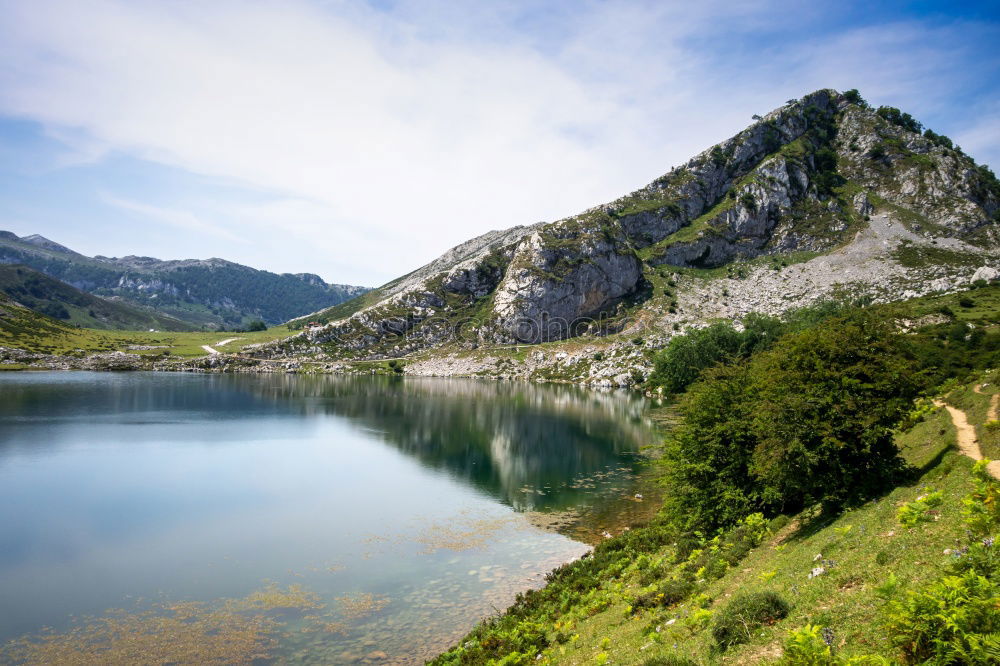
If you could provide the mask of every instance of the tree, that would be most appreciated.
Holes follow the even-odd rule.
[[[850,103],[858,105],[863,107],[867,107],[867,103],[862,97],[857,89],[852,89],[843,93],[844,99]]]
[[[737,365],[715,367],[690,389],[679,405],[683,421],[668,441],[664,460],[672,492],[667,505],[674,515],[687,516],[692,526],[709,527],[728,525],[755,510],[770,514],[799,510],[816,502],[835,508],[880,490],[903,466],[893,441],[893,428],[907,412],[921,385],[905,339],[889,325],[862,311],[781,338],[773,348]]]
[[[683,335],[673,337],[666,348],[654,358],[654,369],[649,380],[650,386],[662,387],[668,393],[678,393],[684,390],[699,377],[702,371],[721,362],[726,362],[747,356],[754,351],[764,330],[752,331],[748,327],[742,332],[736,330],[731,324],[720,322],[702,329],[695,329]],[[758,318],[763,322],[764,318]]]

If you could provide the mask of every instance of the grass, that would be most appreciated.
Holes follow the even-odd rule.
[[[638,601],[649,596],[649,590],[675,576],[677,544],[658,545],[655,525],[628,533],[631,545],[617,548],[638,548],[642,554],[616,555],[599,547],[592,557],[552,574],[545,596],[526,601],[517,613],[544,633],[547,646],[536,661],[536,651],[530,648],[519,663],[564,664],[643,664],[649,659],[683,656],[703,664],[755,664],[778,659],[789,631],[811,623],[831,630],[838,656],[879,655],[890,659],[898,656],[885,629],[887,603],[941,576],[953,559],[944,551],[964,544],[968,537],[961,515],[963,498],[972,490],[971,460],[955,452],[955,431],[946,410],[936,408],[906,432],[897,434],[897,444],[913,471],[908,480],[880,497],[831,518],[812,510],[793,517],[778,517],[761,544],[718,576],[708,575],[684,601],[672,606]],[[776,593],[791,606],[787,618],[754,629],[746,643],[721,650],[711,635],[714,620],[733,598],[746,591]],[[899,508],[929,493],[940,493],[942,503],[913,527],[903,527],[898,518]],[[470,634],[462,645],[485,644],[491,640],[517,640],[507,624],[501,633]],[[461,650],[434,663],[481,663],[460,661]],[[971,384],[959,390],[962,396],[971,395]],[[611,547],[625,535],[601,545]],[[816,567],[824,567],[819,575],[809,576]],[[597,577],[581,589],[588,575]]]
[[[983,374],[976,382],[953,390],[946,397],[946,401],[964,411],[968,417],[969,423],[975,427],[981,451],[984,457],[994,460],[1000,460],[1000,424],[990,423],[989,414],[990,406],[994,396],[999,393],[1000,371],[995,370]]]
[[[810,623],[832,628],[841,654],[894,654],[881,627],[886,583],[894,573],[898,582],[894,596],[938,576],[949,561],[942,549],[955,544],[965,534],[960,518],[961,498],[971,490],[970,461],[949,450],[954,441],[954,431],[944,411],[939,410],[898,440],[909,463],[925,471],[915,483],[899,487],[886,496],[828,522],[810,513],[798,516],[724,576],[703,589],[708,601],[687,603],[665,611],[627,615],[627,597],[637,589],[636,584],[622,586],[621,599],[607,609],[583,621],[574,630],[579,636],[563,653],[556,649],[553,664],[591,664],[598,653],[607,651],[610,663],[629,664],[672,653],[688,656],[701,655],[701,663],[755,663],[779,657],[787,630]],[[697,616],[720,611],[736,593],[747,590],[776,592],[792,605],[788,618],[772,626],[763,626],[748,643],[720,652],[713,643],[708,621],[700,629]],[[897,523],[897,507],[916,498],[931,488],[944,492],[939,519],[907,530]],[[810,570],[824,562],[833,562],[822,575],[809,578]]]
[[[35,353],[77,356],[89,353],[120,351],[144,355],[163,355],[167,353],[174,357],[191,358],[207,355],[201,345],[209,345],[221,352],[237,352],[242,345],[265,342],[293,335],[284,325],[254,333],[113,331],[80,328],[66,324],[7,302],[0,304],[0,346],[16,348]],[[236,339],[225,345],[216,344],[231,337]],[[155,349],[133,349],[138,346]]]
[[[952,294],[930,295],[896,303],[878,306],[888,314],[900,317],[918,318],[945,313],[950,318],[976,325],[989,326],[1000,324],[1000,285],[991,285]]]
[[[987,262],[985,256],[964,252],[960,252],[932,246],[918,246],[910,244],[905,244],[893,252],[893,258],[906,268],[920,268],[932,266],[960,266],[973,267],[982,265]]]

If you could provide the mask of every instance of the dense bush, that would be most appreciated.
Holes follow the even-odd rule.
[[[898,108],[887,106],[879,106],[876,112],[879,116],[891,123],[913,132],[919,133],[923,128],[921,123],[916,120],[908,113],[900,111]]]
[[[663,582],[655,588],[636,597],[632,604],[633,610],[638,610],[662,606],[667,607],[672,606],[687,598],[695,588],[694,580],[687,579],[672,579]]]
[[[787,314],[784,319],[753,313],[744,318],[740,330],[729,322],[719,322],[704,328],[691,330],[681,335],[674,336],[665,348],[654,357],[654,368],[647,382],[647,387],[653,389],[661,388],[665,393],[680,393],[700,377],[703,371],[721,363],[731,363],[748,357],[773,345],[782,335],[814,326],[820,322],[849,310],[851,306],[831,301],[814,306],[795,310]]]
[[[860,105],[858,106],[867,107],[867,103],[860,94],[857,89],[852,89],[844,92],[843,95],[844,99],[850,103]]]
[[[905,601],[894,603],[890,611],[889,631],[908,663],[967,664],[997,663],[1000,658],[1000,615],[997,611],[1000,595],[995,583],[970,571],[961,576],[946,576],[909,595]]]
[[[692,525],[706,527],[731,524],[755,510],[773,515],[797,510],[819,501],[832,508],[881,489],[902,467],[893,439],[893,427],[907,414],[920,387],[904,338],[891,325],[863,311],[782,338],[773,348],[739,364],[714,368],[686,394],[678,405],[683,421],[668,440],[664,456],[665,470],[672,491],[667,501],[670,515],[687,516]]]
[[[717,323],[705,328],[693,330],[683,335],[673,337],[666,348],[655,357],[653,371],[648,381],[650,387],[662,388],[666,393],[680,393],[695,381],[703,370],[716,364],[748,356],[765,343],[767,330],[754,331],[749,327],[743,331],[737,331],[730,323]],[[770,318],[758,318],[761,324],[771,321]]]
[[[928,128],[924,132],[924,137],[930,140],[938,145],[948,149],[953,149],[954,145],[950,138],[944,135],[940,135]]]
[[[734,597],[726,607],[719,612],[712,629],[712,635],[717,644],[724,649],[733,645],[749,641],[756,629],[767,624],[772,624],[786,617],[790,609],[788,603],[774,592],[759,592],[755,593],[747,593]]]

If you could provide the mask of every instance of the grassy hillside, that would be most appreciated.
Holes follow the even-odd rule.
[[[835,517],[825,517],[813,510],[771,521],[753,542],[732,539],[732,532],[694,544],[673,541],[659,524],[638,528],[599,546],[591,557],[553,574],[546,592],[523,600],[530,621],[522,620],[514,630],[490,631],[490,625],[471,635],[464,645],[506,641],[511,648],[524,647],[527,625],[535,628],[534,647],[529,660],[494,660],[472,655],[468,647],[453,650],[435,663],[672,664],[752,664],[776,662],[781,659],[791,631],[811,624],[824,629],[839,659],[867,655],[867,663],[884,663],[870,657],[898,659],[901,655],[898,637],[887,631],[894,603],[944,575],[957,559],[951,552],[968,546],[968,528],[963,519],[963,501],[974,489],[971,460],[954,451],[955,431],[944,409],[937,409],[896,439],[904,457],[914,470],[911,479],[883,495]],[[741,642],[722,650],[712,632],[732,601],[747,591],[773,593],[788,604],[787,616],[749,630]],[[920,506],[919,497],[940,497],[940,505],[924,510],[920,520],[910,527],[900,523],[900,508]],[[698,563],[698,582],[688,589],[672,584],[690,562]],[[834,664],[830,661],[786,661],[793,664]],[[683,599],[671,604],[670,593],[684,594]],[[717,553],[714,565],[705,553]]]
[[[117,330],[144,330],[190,331],[196,329],[191,324],[122,302],[101,298],[80,290],[26,266],[2,264],[0,268],[0,290],[19,303],[35,311],[70,324],[87,328]]]
[[[680,425],[668,439],[664,457],[666,509],[654,520],[600,543],[590,556],[550,573],[547,588],[523,595],[513,607],[482,624],[435,664],[639,664],[650,666],[701,664],[846,664],[931,663],[1000,663],[1000,550],[993,550],[993,536],[1000,531],[1000,485],[955,448],[956,430],[947,411],[933,406],[928,396],[939,396],[965,410],[987,453],[997,426],[992,422],[1000,353],[996,286],[969,292],[868,309],[861,313],[816,320],[803,330],[779,331],[779,338],[742,355],[722,354],[720,366],[702,373],[679,403]],[[785,391],[761,390],[760,378]]]

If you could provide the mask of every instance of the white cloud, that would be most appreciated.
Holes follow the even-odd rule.
[[[933,110],[932,80],[941,98],[955,91],[963,26],[932,30],[918,24],[899,24],[795,40],[746,57],[726,56],[728,34],[735,42],[756,31],[816,19],[816,13],[775,0],[740,3],[581,3],[555,9],[545,28],[531,33],[515,28],[527,6],[516,2],[473,4],[400,2],[387,14],[344,2],[318,7],[299,0],[154,3],[137,0],[0,0],[0,111],[41,121],[54,134],[72,132],[79,153],[92,160],[114,150],[240,184],[260,194],[253,203],[185,202],[167,207],[131,201],[131,210],[216,236],[210,252],[226,257],[225,239],[250,238],[258,254],[244,248],[244,259],[269,268],[268,256],[308,244],[303,267],[339,281],[373,283],[393,277],[433,258],[449,246],[490,229],[562,217],[635,188],[744,126],[752,113],[766,111],[792,97],[823,86],[859,87],[870,99],[921,101]],[[324,256],[349,275],[335,275],[318,263]]]
[[[118,197],[107,193],[100,193],[101,200],[110,205],[118,208],[175,228],[197,234],[194,240],[200,240],[202,235],[214,236],[230,242],[247,242],[246,239],[219,225],[204,220],[189,211],[159,207]]]

